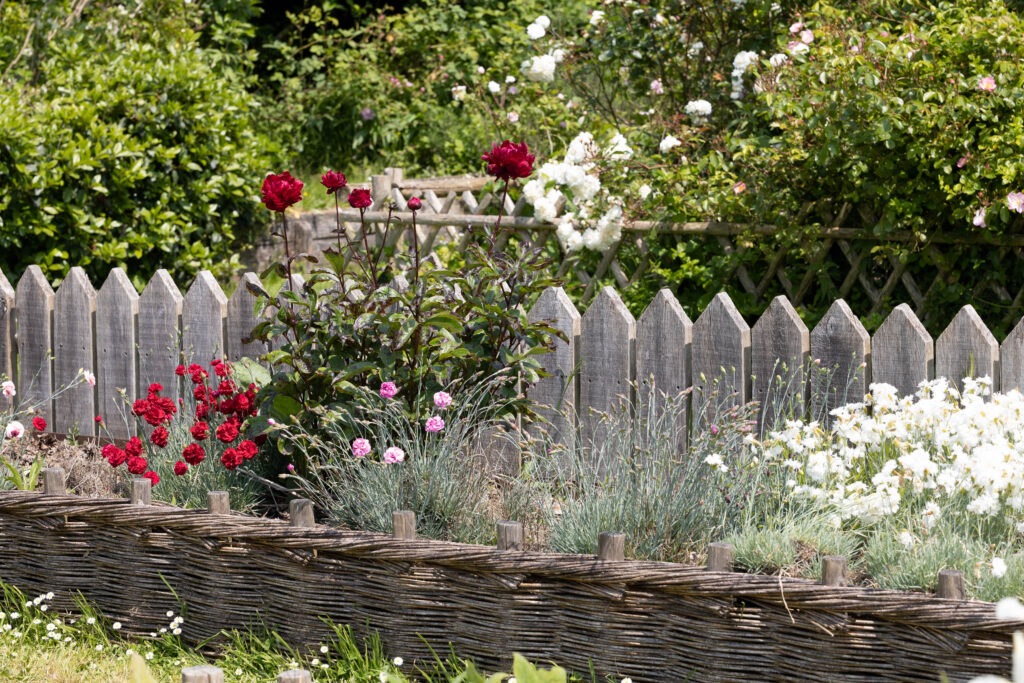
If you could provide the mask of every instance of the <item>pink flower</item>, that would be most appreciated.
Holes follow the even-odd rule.
[[[970,157],[970,153],[960,158],[957,163],[957,168],[962,168],[966,165]]]
[[[996,88],[996,83],[994,78],[990,76],[985,76],[987,77],[982,77],[979,81],[978,88],[983,91],[988,92],[993,92]]]
[[[384,457],[384,462],[388,464],[394,464],[403,462],[405,458],[405,454],[402,449],[393,446],[385,450]]]
[[[379,393],[381,397],[390,399],[395,396],[399,392],[394,382],[383,382],[380,387]]]
[[[352,442],[351,447],[353,455],[358,458],[366,457],[371,451],[371,446],[369,441],[364,438],[357,438]]]
[[[425,425],[425,430],[429,433],[439,432],[445,427],[444,422],[442,418],[438,416],[433,416],[428,418]]]
[[[740,181],[735,184],[732,188],[733,193],[739,195],[747,190],[747,186],[744,182]]]
[[[985,217],[986,215],[986,210],[983,206],[975,212],[972,222],[974,226],[981,227],[986,227]]]
[[[719,431],[718,427],[716,425],[712,424],[710,427],[710,431],[712,435],[717,435]]]
[[[96,386],[96,380],[95,375],[91,372],[87,370],[83,370],[84,379],[88,385],[92,386]]]
[[[413,211],[419,211],[422,207],[422,201],[417,197],[411,197],[408,201],[407,205],[409,209]]]
[[[293,464],[289,463],[287,466],[288,473],[289,472],[293,472],[295,471],[295,467]]]
[[[0,390],[5,397],[10,398],[16,395],[16,388],[14,383],[8,380],[0,383]]]
[[[801,22],[797,22],[792,24],[789,28],[790,33],[795,34],[801,32],[804,28],[804,24]]]
[[[1007,206],[1009,210],[1019,213],[1024,213],[1024,192],[1013,192],[1007,195]]]
[[[12,421],[6,426],[5,433],[5,437],[8,439],[17,439],[24,435],[25,429],[23,424],[18,421]]]
[[[447,392],[439,391],[434,394],[433,399],[435,406],[440,409],[444,409],[451,405],[452,401],[452,397]]]
[[[802,30],[799,35],[801,42],[806,44],[810,44],[814,39],[814,35],[812,31],[808,30]]]
[[[664,94],[664,90],[662,82],[660,79],[653,79],[650,84],[650,89],[654,94],[659,95]]]
[[[517,123],[519,119],[518,113],[514,111],[507,113],[507,118],[510,123]]]

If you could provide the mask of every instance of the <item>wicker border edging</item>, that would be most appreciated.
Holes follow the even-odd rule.
[[[196,642],[227,628],[246,628],[261,620],[297,645],[316,646],[329,635],[321,617],[352,626],[356,632],[378,631],[388,651],[409,661],[432,659],[420,635],[441,653],[451,641],[456,652],[490,668],[506,667],[512,651],[585,671],[591,659],[596,670],[641,681],[762,680],[898,681],[937,680],[941,671],[955,681],[986,673],[1005,675],[1010,670],[1010,633],[1023,625],[995,620],[991,603],[947,600],[917,593],[828,586],[805,580],[708,571],[704,568],[656,562],[603,561],[591,556],[525,552],[315,527],[299,528],[282,521],[159,506],[132,505],[129,501],[0,491],[0,579],[27,591],[55,591],[67,601],[76,590],[106,615],[123,621],[126,631],[144,635],[164,625],[164,611],[179,607],[165,580],[186,605],[185,637]]]

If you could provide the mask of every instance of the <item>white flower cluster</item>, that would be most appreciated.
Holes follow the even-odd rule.
[[[752,51],[742,51],[734,58],[731,76],[731,99],[737,100],[742,98],[744,93],[743,78],[750,66],[757,61],[758,57],[757,53]]]
[[[527,202],[533,206],[535,217],[547,222],[555,222],[562,205],[571,198],[574,211],[562,216],[556,232],[564,247],[571,252],[585,248],[603,251],[620,239],[623,216],[621,200],[614,197],[607,197],[608,208],[601,216],[596,200],[602,186],[599,178],[591,172],[595,167],[594,159],[602,153],[592,134],[584,132],[571,141],[562,162],[550,161],[541,166],[535,178],[525,184],[523,194]],[[617,132],[604,151],[604,157],[623,161],[631,158],[634,152],[625,137]]]
[[[833,410],[834,424],[828,431],[815,422],[790,421],[759,443],[762,458],[777,459],[793,473],[789,484],[797,497],[831,503],[843,519],[855,518],[869,523],[897,513],[910,497],[925,501],[919,522],[924,529],[931,529],[942,514],[940,503],[982,517],[1001,515],[1017,524],[1017,530],[1024,534],[1024,396],[1018,391],[990,395],[991,380],[966,378],[962,395],[943,378],[921,384],[915,395],[899,398],[894,387],[886,384],[872,384],[864,402],[852,403]]]
[[[557,65],[563,61],[566,53],[563,49],[557,48],[546,54],[534,56],[522,62],[521,67],[526,76],[531,80],[537,82],[553,82],[555,72]]]
[[[699,99],[700,100],[691,101],[686,104],[684,111],[696,124],[706,123],[712,112],[712,106],[707,100]]]
[[[550,25],[550,19],[545,15],[541,15],[530,24],[527,28],[527,35],[530,40],[537,40],[545,36],[546,30]]]

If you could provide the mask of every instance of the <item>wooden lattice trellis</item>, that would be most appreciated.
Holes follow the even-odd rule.
[[[936,319],[934,295],[947,285],[966,249],[997,249],[997,259],[1014,258],[1024,274],[1024,236],[1012,236],[989,242],[976,238],[936,234],[923,241],[913,233],[899,230],[880,236],[865,228],[842,227],[855,212],[865,226],[876,222],[865,209],[844,204],[833,212],[828,206],[816,207],[807,206],[796,221],[820,223],[826,227],[808,229],[805,236],[815,244],[804,243],[797,252],[779,243],[766,252],[768,242],[774,242],[775,226],[738,224],[713,221],[678,223],[638,221],[623,225],[623,238],[600,258],[581,259],[563,249],[555,233],[557,225],[522,215],[527,203],[521,196],[516,203],[506,196],[502,225],[515,229],[503,232],[502,242],[514,234],[529,245],[551,247],[559,256],[558,276],[582,284],[581,303],[587,304],[609,277],[624,291],[649,274],[652,230],[661,238],[713,240],[726,255],[744,256],[719,285],[750,296],[755,303],[767,303],[774,295],[785,294],[796,308],[816,300],[859,299],[867,315],[884,314],[901,301],[912,301],[915,313],[930,327],[947,321]],[[497,205],[502,197],[489,189],[490,177],[460,176],[426,179],[405,179],[401,169],[388,169],[368,183],[375,200],[364,218],[376,226],[387,220],[386,200],[394,202],[393,223],[406,229],[392,230],[388,242],[396,243],[412,223],[406,201],[416,195],[424,204],[417,217],[422,248],[428,252],[442,240],[464,249],[477,230],[493,228],[497,221]],[[1012,325],[1024,306],[1024,276],[1019,283],[995,279],[983,273],[968,283],[970,298],[995,296],[993,305],[1003,311],[1002,325]],[[335,210],[305,213],[295,227],[297,240],[313,252],[335,241]],[[358,227],[359,211],[344,208],[340,215],[352,231]],[[914,259],[900,259],[891,247],[876,253],[878,246],[910,248],[916,252]],[[636,248],[629,262],[622,255],[627,244]],[[759,251],[750,251],[754,239]]]

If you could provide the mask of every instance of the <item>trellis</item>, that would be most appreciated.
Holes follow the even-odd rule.
[[[1024,306],[1024,235],[1009,235],[996,240],[938,233],[923,238],[907,230],[879,234],[863,227],[843,227],[854,215],[862,225],[874,226],[878,221],[868,210],[845,203],[835,210],[827,204],[806,205],[796,223],[823,225],[804,229],[805,236],[814,243],[809,257],[775,240],[777,229],[774,225],[751,225],[714,221],[678,223],[639,220],[623,225],[623,239],[609,249],[600,260],[586,262],[563,248],[554,232],[558,225],[522,215],[528,206],[521,196],[516,202],[507,197],[501,224],[513,230],[504,233],[503,240],[512,235],[535,247],[550,246],[558,256],[558,276],[584,288],[578,302],[587,305],[604,283],[612,281],[624,291],[649,274],[652,234],[683,239],[713,240],[725,254],[740,256],[740,261],[721,283],[732,292],[748,296],[754,304],[766,305],[774,295],[784,294],[796,308],[837,299],[857,299],[860,314],[867,316],[888,314],[898,302],[909,302],[915,314],[932,330],[949,321],[937,296],[955,275],[962,278],[956,267],[973,249],[997,249],[997,259],[1010,259],[1021,274],[1020,282],[1006,282],[983,270],[964,280],[964,296],[991,298],[1003,317],[994,325],[1002,330],[1013,324]],[[388,219],[384,201],[393,201],[392,222],[408,230],[413,218],[406,201],[415,195],[424,202],[416,218],[422,234],[421,249],[428,250],[445,241],[462,250],[478,230],[495,227],[501,194],[486,177],[466,176],[407,180],[401,168],[388,168],[364,186],[371,188],[375,204],[365,213],[365,221],[376,226]],[[336,217],[334,209],[303,214],[294,227],[298,243],[314,252],[335,242]],[[355,230],[360,212],[346,208],[339,213],[350,230]],[[622,256],[627,244],[636,247],[636,262],[628,263]],[[899,259],[893,247],[915,251],[914,259]],[[403,229],[392,232],[392,243],[402,238]],[[775,242],[769,252],[764,251],[765,239]]]

